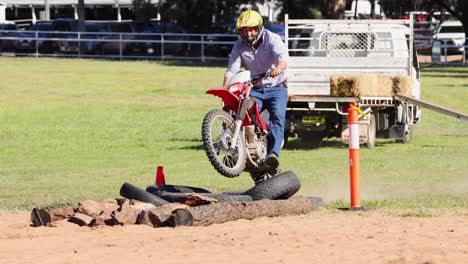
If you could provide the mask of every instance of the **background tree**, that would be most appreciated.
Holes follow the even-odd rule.
[[[446,11],[459,20],[460,20],[464,27],[465,35],[468,36],[468,1],[464,0],[380,0],[380,3],[387,17],[394,17],[409,14],[410,11],[426,11],[432,14],[436,11],[440,11],[442,14]],[[468,41],[464,44],[468,46]]]
[[[133,11],[134,15],[134,20],[138,22],[146,22],[153,18],[157,15],[157,9],[155,5],[151,3],[151,0],[132,0]]]
[[[322,14],[325,18],[332,19],[344,19],[346,4],[346,0],[328,0],[330,1],[325,1],[325,9],[323,9]]]
[[[321,6],[326,2],[321,0],[285,0],[277,2],[279,6],[282,6],[282,10],[276,19],[279,21],[284,21],[284,15],[287,14],[292,18],[297,19],[317,19],[322,18],[321,11]]]
[[[243,4],[255,4],[255,2],[265,2],[263,1],[241,0],[161,0],[157,6],[158,11],[161,15],[162,20],[174,22],[190,32],[206,33],[211,31],[214,26],[234,24],[237,16],[240,12],[240,6]]]

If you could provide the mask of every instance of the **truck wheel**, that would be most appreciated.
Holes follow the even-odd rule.
[[[246,195],[250,195],[254,200],[271,199],[269,200],[280,199],[286,199],[290,197],[294,194],[300,189],[301,185],[299,180],[294,172],[290,171],[279,173],[279,174],[256,184],[255,186],[245,192]]]
[[[397,139],[396,142],[399,143],[407,144],[411,142],[412,137],[412,133],[413,127],[412,125],[405,125],[404,130],[404,134],[402,139]]]
[[[374,114],[370,114],[370,119],[367,132],[368,139],[367,142],[367,148],[371,149],[375,147],[376,133],[376,125],[375,116]]]

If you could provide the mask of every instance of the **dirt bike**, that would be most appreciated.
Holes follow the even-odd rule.
[[[264,163],[267,154],[268,146],[268,142],[267,138],[268,132],[267,125],[259,111],[256,100],[249,95],[254,83],[260,79],[269,77],[268,73],[257,76],[257,79],[252,79],[250,71],[242,71],[232,77],[226,87],[220,87],[209,89],[206,93],[222,98],[223,104],[222,109],[218,109],[212,110],[206,114],[202,124],[202,134],[203,146],[209,160],[214,168],[221,174],[226,177],[238,177],[243,170],[249,172],[254,180],[259,177],[269,173],[269,169]]]

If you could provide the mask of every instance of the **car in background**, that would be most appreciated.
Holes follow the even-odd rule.
[[[112,39],[111,34],[111,29],[109,23],[93,22],[85,22],[84,27],[84,32],[80,36],[81,39],[87,41],[81,41],[80,46],[81,44],[81,51],[85,54],[91,55],[98,54],[104,54],[104,46],[108,39]]]
[[[124,51],[128,50],[131,42],[134,38],[133,33],[134,30],[131,22],[99,22],[102,24],[107,25],[108,29],[111,34],[101,35],[104,40],[101,44],[101,51],[100,49],[101,54],[106,55],[116,56],[124,53]]]
[[[7,21],[4,21],[0,22],[0,52],[10,51],[11,52],[15,50],[15,45],[16,43],[14,39],[1,39],[3,38],[7,38],[12,37],[12,38],[16,37],[16,32],[18,29],[16,24],[12,22]]]
[[[78,33],[79,29],[78,20],[74,19],[64,18],[59,18],[52,21],[56,31],[56,37],[62,40],[58,40],[58,47],[59,51],[66,54],[69,53],[74,53],[78,52],[79,48],[79,42],[75,40],[78,38]]]
[[[435,40],[440,40],[442,45],[455,46],[453,47],[447,48],[447,52],[463,52],[465,43],[465,39],[466,37],[462,23],[459,21],[446,21],[441,23],[436,32],[434,36]],[[441,50],[444,50],[443,46]]]
[[[17,37],[15,49],[17,53],[25,53],[36,52],[36,48],[39,53],[53,53],[58,49],[58,45],[57,41],[49,40],[45,40],[45,38],[55,38],[55,29],[54,24],[50,21],[40,21],[32,25],[24,31],[18,32],[16,36]],[[36,44],[36,38],[39,39]]]
[[[239,38],[239,35],[236,28],[235,24],[227,24],[225,25],[218,25],[211,30],[211,34],[207,35],[204,45],[204,55],[212,57],[221,57],[226,58],[230,55],[232,48],[235,43]]]
[[[163,56],[173,56],[188,55],[191,45],[188,43],[189,37],[181,35],[187,32],[174,23],[162,21],[151,21],[142,23],[135,22],[132,24],[133,30],[133,38],[135,41],[128,44],[124,53],[132,55],[146,55]],[[171,41],[175,41],[172,44]],[[164,43],[162,47],[162,43]]]

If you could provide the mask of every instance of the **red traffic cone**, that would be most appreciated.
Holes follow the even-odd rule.
[[[155,184],[158,185],[165,185],[165,177],[164,173],[163,166],[157,166],[155,181]]]

